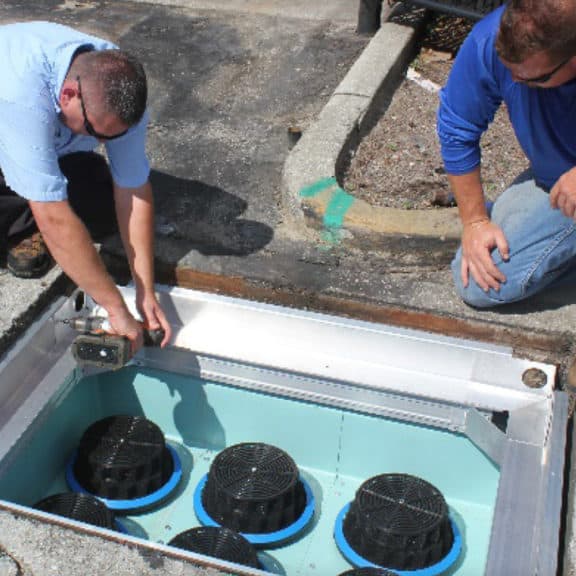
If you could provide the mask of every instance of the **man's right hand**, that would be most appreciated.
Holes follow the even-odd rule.
[[[493,261],[491,254],[497,248],[503,260],[509,260],[509,245],[501,228],[487,218],[481,220],[463,224],[462,244],[461,277],[464,287],[468,286],[470,273],[482,290],[486,292],[491,288],[498,291],[502,283],[506,282],[506,277]]]
[[[110,325],[113,333],[128,338],[131,342],[131,346],[132,354],[134,354],[143,346],[143,329],[142,324],[135,319],[130,313],[126,307],[122,307],[117,310],[108,311]]]

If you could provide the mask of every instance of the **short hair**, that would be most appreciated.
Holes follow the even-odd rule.
[[[136,57],[129,53],[118,49],[106,49],[108,50],[82,52],[74,62],[68,75],[73,77],[77,75],[81,75],[83,87],[86,83],[92,93],[98,91],[100,98],[100,104],[105,111],[115,115],[126,125],[131,126],[139,122],[146,110],[147,98],[147,83],[145,71],[142,65]]]
[[[496,49],[499,55],[503,60],[513,63],[520,63],[538,52],[546,52],[556,59],[568,58],[576,54],[576,0],[509,0],[503,13],[496,42]]]

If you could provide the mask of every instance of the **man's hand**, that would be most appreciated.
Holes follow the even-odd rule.
[[[165,333],[164,337],[160,345],[163,348],[169,343],[172,333],[171,327],[167,320],[165,315],[153,292],[149,292],[141,296],[137,294],[136,302],[138,310],[145,322],[146,327],[151,330],[163,329]]]
[[[131,342],[132,355],[134,354],[143,346],[143,329],[141,324],[133,317],[125,306],[124,306],[114,310],[108,310],[109,321],[111,326],[111,332],[118,335],[127,337]]]
[[[501,228],[487,218],[464,224],[462,238],[461,277],[464,287],[468,286],[470,272],[478,285],[486,292],[491,288],[498,291],[501,284],[506,281],[506,277],[495,264],[491,256],[492,251],[497,248],[503,260],[509,260],[509,249],[507,241]]]
[[[572,168],[561,176],[553,187],[550,192],[550,203],[553,209],[560,209],[565,216],[572,219],[576,219],[576,168]]]

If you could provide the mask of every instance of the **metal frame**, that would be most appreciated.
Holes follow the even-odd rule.
[[[159,297],[175,330],[173,347],[162,351],[152,348],[142,350],[133,363],[193,375],[242,387],[437,427],[464,434],[502,468],[485,574],[553,574],[556,570],[568,408],[566,394],[554,390],[555,370],[553,366],[514,357],[510,348],[402,329],[175,288],[159,288]],[[10,464],[8,456],[15,443],[42,423],[43,416],[80,377],[98,370],[77,370],[69,349],[74,333],[58,320],[80,314],[102,315],[101,308],[89,301],[80,310],[75,297],[58,301],[29,331],[21,341],[0,363],[0,475]],[[522,381],[527,369],[538,369],[544,385],[540,388],[528,388]],[[509,413],[505,432],[490,421],[493,411]],[[122,290],[127,303],[134,301],[133,289]]]
[[[479,20],[499,6],[505,3],[506,0],[398,0],[397,3],[405,3],[417,5],[428,9],[474,20]]]

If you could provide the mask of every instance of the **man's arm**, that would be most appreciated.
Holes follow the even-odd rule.
[[[136,188],[128,188],[114,187],[114,193],[117,217],[121,236],[128,259],[136,289],[137,301],[137,307],[151,329],[164,328],[165,336],[161,345],[165,346],[171,338],[171,329],[163,311],[157,300],[154,288],[154,210],[152,189],[150,183],[146,182],[143,186]]]
[[[468,285],[470,273],[483,290],[493,289],[498,290],[505,277],[492,261],[491,252],[498,247],[503,259],[508,259],[508,245],[501,229],[491,222],[486,210],[480,175],[480,140],[502,100],[502,76],[506,70],[497,55],[494,44],[502,9],[498,9],[475,26],[458,52],[446,85],[440,93],[440,104],[438,112],[438,132],[444,163],[451,187],[456,197],[463,226],[461,278],[464,286]]]
[[[504,261],[509,258],[509,249],[507,241],[501,228],[491,221],[486,210],[480,176],[480,170],[478,166],[473,172],[461,175],[448,175],[449,182],[456,198],[463,227],[462,238],[461,278],[464,286],[468,285],[470,272],[478,285],[487,292],[489,288],[499,290],[500,284],[506,281],[506,277],[497,267],[491,257],[491,252],[497,247]]]
[[[123,299],[114,282],[107,272],[93,244],[87,229],[74,212],[67,200],[48,202],[29,201],[30,206],[38,227],[52,255],[66,274],[108,312],[111,325],[115,333],[128,337],[133,343],[133,349],[138,349],[142,343],[142,331],[140,326],[129,312]]]

